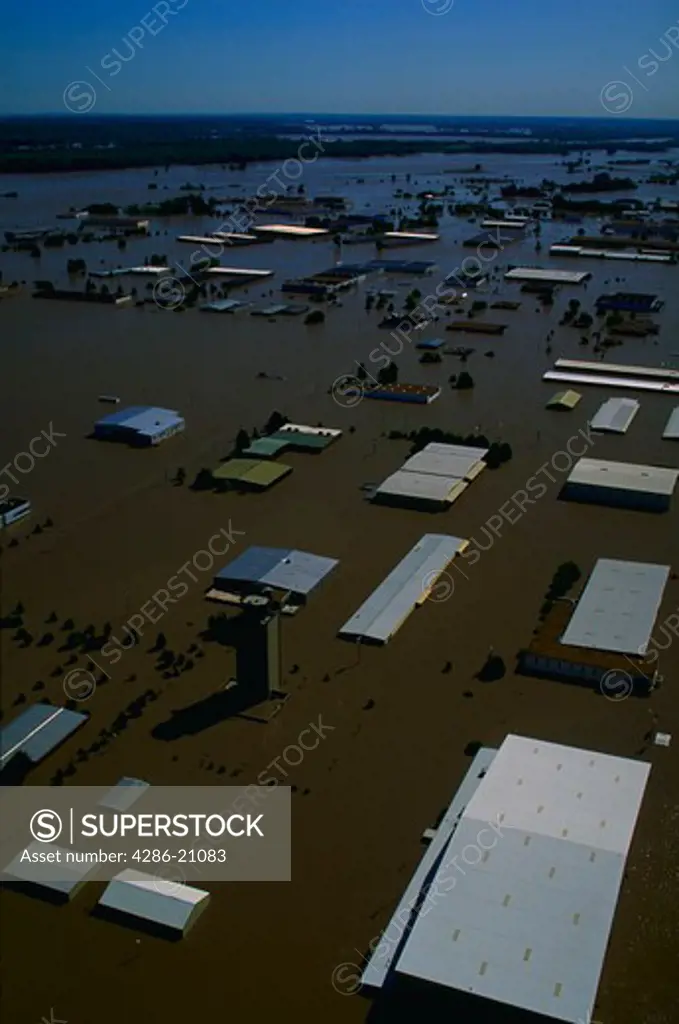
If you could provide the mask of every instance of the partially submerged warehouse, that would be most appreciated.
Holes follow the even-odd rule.
[[[167,438],[184,430],[185,422],[178,412],[157,407],[147,406],[133,406],[110,414],[97,421],[94,428],[94,436],[99,439],[124,442],[134,446],[149,446],[156,445]]]
[[[407,460],[400,469],[387,478],[375,491],[372,499],[378,503],[429,510],[443,510],[449,507],[467,488],[486,466],[484,459],[489,449],[479,447],[444,444],[433,442]]]
[[[402,900],[373,952],[360,980],[367,989],[397,1003],[402,1012],[411,1009],[417,1020],[436,1008],[444,1019],[510,1021],[538,1023],[557,1020],[574,1024],[591,1021],[626,862],[650,770],[647,763],[509,734],[497,751],[482,747],[435,834]]]
[[[667,468],[585,458],[579,459],[567,479],[560,496],[566,500],[622,507],[643,511],[663,512],[669,510],[679,471]]]
[[[657,677],[657,657],[648,659],[648,649],[670,571],[669,566],[599,558],[573,612],[570,600],[555,601],[528,646],[520,655],[520,669],[527,674],[584,682],[604,689],[615,697],[616,688],[638,685],[645,692],[655,684]]]
[[[453,536],[426,534],[398,564],[380,585],[341,628],[338,634],[340,638],[376,644],[385,644],[392,638],[414,609],[424,603],[437,582],[455,557],[466,549],[470,541]]]

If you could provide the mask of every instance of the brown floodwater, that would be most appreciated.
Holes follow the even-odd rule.
[[[393,252],[439,264],[432,278],[374,277],[345,295],[320,326],[306,327],[299,318],[260,318],[72,305],[20,297],[0,302],[0,463],[10,463],[43,429],[65,435],[12,490],[31,498],[34,515],[1,536],[2,614],[23,602],[24,624],[37,641],[20,650],[7,629],[0,631],[4,723],[18,713],[17,695],[62,702],[66,655],[37,644],[52,611],[78,626],[112,624],[114,634],[222,527],[241,531],[234,554],[252,544],[295,547],[340,559],[338,567],[299,615],[282,623],[286,704],[269,725],[234,717],[168,743],[151,735],[171,714],[211,694],[235,672],[233,651],[207,641],[194,670],[164,681],[147,652],[160,629],[176,653],[197,641],[215,607],[204,602],[207,572],[116,666],[84,707],[92,715],[85,727],[30,775],[31,784],[45,784],[141,693],[152,687],[159,697],[104,749],[76,767],[75,784],[113,785],[122,774],[159,784],[251,784],[320,715],[327,738],[280,782],[293,784],[293,881],[288,884],[206,883],[213,901],[185,941],[174,945],[90,917],[103,886],[92,883],[67,907],[57,908],[14,893],[2,893],[3,1020],[15,1024],[54,1017],[70,1024],[204,1020],[225,1016],[250,1024],[279,1017],[326,1024],[358,1024],[367,1018],[369,1002],[334,990],[332,973],[339,964],[356,962],[387,922],[421,854],[420,836],[449,802],[470,761],[464,749],[473,740],[496,746],[510,732],[651,761],[652,767],[602,978],[595,1018],[610,1024],[668,1024],[679,1016],[676,975],[679,838],[679,710],[673,689],[679,667],[679,642],[660,655],[664,684],[647,700],[610,701],[584,688],[514,674],[516,652],[529,642],[547,586],[558,564],[571,559],[588,575],[599,556],[679,565],[678,511],[655,515],[560,502],[556,496],[566,473],[555,470],[546,495],[461,574],[452,569],[453,595],[416,611],[386,648],[359,648],[336,639],[338,629],[425,531],[480,538],[486,521],[584,426],[611,391],[587,387],[575,412],[560,415],[543,410],[555,387],[540,379],[556,357],[588,358],[578,331],[557,325],[570,297],[588,309],[603,290],[653,291],[665,299],[658,338],[625,340],[607,359],[658,365],[679,351],[676,267],[590,261],[588,286],[562,289],[549,312],[501,278],[508,262],[574,268],[578,261],[550,259],[547,246],[576,227],[544,225],[541,254],[530,240],[507,248],[491,263],[491,298],[521,298],[520,311],[482,314],[510,326],[501,338],[442,333],[445,318],[421,333],[475,349],[466,366],[477,386],[469,392],[452,391],[445,382],[461,365],[455,356],[425,367],[411,345],[396,356],[401,380],[442,384],[441,398],[426,407],[363,401],[346,409],[328,393],[330,385],[390,338],[364,308],[366,287],[430,290],[474,252],[459,245],[477,226],[445,217],[438,244]],[[384,435],[424,425],[510,442],[514,458],[497,471],[486,471],[448,512],[436,515],[372,506],[360,489],[398,469],[410,447]],[[296,421],[342,428],[344,436],[320,456],[283,456],[295,471],[265,495],[213,495],[171,485],[180,465],[190,479],[228,454],[238,429],[261,428],[274,408]],[[21,198],[0,201],[0,227],[52,223],[56,212],[91,201],[144,202],[151,171],[12,180]],[[316,163],[309,171],[309,190],[349,194],[358,209],[383,207],[411,171],[413,190],[451,180],[439,172],[454,161],[426,155],[413,160]],[[176,234],[217,224],[176,218],[154,238],[130,241],[122,254],[109,242],[54,250],[37,262],[26,254],[0,254],[4,280],[65,279],[66,258],[83,255],[90,267],[140,264],[154,250],[188,261],[191,247],[174,242]],[[124,404],[156,404],[181,411],[187,430],[154,450],[138,451],[88,440],[93,422],[111,409],[96,402],[100,393],[118,394]],[[640,394],[641,408],[626,437],[597,437],[588,455],[677,467],[679,448],[660,437],[677,398]],[[333,244],[279,241],[226,254],[221,262],[276,270],[270,283],[237,291],[257,302],[289,276],[321,270],[336,260]],[[260,167],[238,175],[207,168],[160,171],[158,180],[175,188],[185,179],[249,189],[271,171]],[[490,173],[565,180],[564,171],[545,158],[483,161]],[[505,659],[508,674],[495,684],[474,680],[491,647]],[[658,623],[679,607],[679,579],[669,580]],[[648,747],[643,737],[655,727],[674,736],[671,748]],[[342,256],[349,263],[374,257],[372,246],[350,246]],[[30,535],[49,516],[54,527]],[[286,380],[256,379],[261,370]]]

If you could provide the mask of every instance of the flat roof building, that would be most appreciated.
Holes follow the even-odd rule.
[[[48,704],[36,704],[26,708],[19,716],[0,729],[0,768],[4,767],[15,754],[21,752],[32,762],[37,764],[82,726],[89,718],[88,714]]]
[[[379,644],[386,644],[395,634],[414,609],[424,603],[440,577],[456,556],[465,550],[470,541],[453,536],[434,534],[426,534],[399,563],[349,620],[339,630],[339,637],[349,640]]]
[[[157,407],[145,406],[138,406],[126,408],[110,414],[96,422],[93,435],[99,439],[124,442],[136,446],[145,446],[156,445],[167,438],[185,429],[185,422],[178,412]]]
[[[646,293],[619,292],[611,294],[603,294],[596,299],[596,307],[598,312],[619,311],[642,313],[651,313],[660,311],[663,305],[662,301],[658,299],[657,295]]]
[[[647,378],[668,383],[679,383],[679,371],[665,367],[653,367],[630,364],[619,364],[582,360],[572,360],[560,358],[555,361],[555,370],[575,370],[608,377],[614,376]]]
[[[651,379],[644,377],[636,378],[632,377],[606,376],[594,373],[563,370],[546,371],[541,378],[545,381],[574,384],[612,387],[629,390],[644,391],[674,395],[679,395],[679,383],[667,383],[661,380]]]
[[[585,587],[562,639],[562,644],[626,654],[645,654],[650,640],[670,571],[669,566],[638,562],[599,558]]]
[[[638,400],[627,398],[611,398],[603,403],[595,415],[590,424],[591,429],[596,431],[622,434],[626,433],[640,407]]]
[[[389,231],[378,237],[379,243],[386,247],[395,247],[401,245],[414,245],[434,242],[440,240],[440,235],[436,233],[408,232],[403,231]]]
[[[561,497],[568,500],[623,507],[648,511],[668,511],[679,472],[673,469],[586,458],[580,458],[573,468],[561,492]]]
[[[560,270],[539,268],[516,267],[508,271],[504,276],[505,280],[514,281],[541,282],[566,285],[570,284],[575,285],[583,283],[591,277],[591,273],[582,271],[577,272]]]
[[[254,594],[274,590],[306,599],[340,563],[337,559],[313,554],[303,551],[292,549],[252,546],[224,567],[214,578],[213,587],[219,591]]]
[[[114,877],[108,884],[96,908],[111,919],[133,924],[145,930],[174,939],[183,938],[209,903],[210,892],[130,869],[126,869]]]
[[[393,958],[389,974],[395,995],[417,980],[430,992],[463,1019],[516,1020],[517,1009],[530,1019],[578,1024],[591,1021],[627,858],[650,771],[648,763],[509,734],[479,780],[470,781],[471,793],[443,850],[424,853],[427,863],[417,901]],[[364,984],[383,986],[379,962],[385,958],[379,944],[363,975]],[[465,854],[470,848],[480,856],[471,862]]]
[[[331,232],[326,228],[316,228],[297,225],[281,224],[266,224],[251,227],[254,234],[271,235],[283,238],[287,237],[292,238],[306,239],[326,236]]]
[[[419,404],[429,404],[439,397],[442,389],[436,385],[400,383],[374,386],[365,390],[364,397],[371,399]]]

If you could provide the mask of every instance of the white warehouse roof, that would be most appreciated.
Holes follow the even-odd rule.
[[[484,457],[489,449],[432,442],[407,460],[399,470],[387,478],[376,490],[374,499],[398,499],[442,505],[450,505],[464,492],[469,484],[485,467]]]
[[[465,549],[469,542],[454,536],[426,534],[399,563],[350,619],[340,629],[339,636],[345,639],[365,640],[385,645],[397,631],[416,606],[423,603],[441,575],[456,555]]]
[[[210,894],[206,891],[130,869],[125,869],[110,881],[99,902],[98,906],[115,913],[154,925],[160,929],[180,935],[184,935],[207,904]]]
[[[606,432],[621,433],[625,434],[641,406],[637,400],[629,398],[611,398],[602,404],[592,420],[590,425],[593,430]]]
[[[671,383],[643,378],[638,378],[610,376],[602,376],[592,373],[553,370],[544,372],[542,380],[547,381],[552,381],[571,384],[590,384],[595,386],[616,387],[624,389],[646,391],[679,395],[679,383]]]
[[[567,480],[567,485],[581,485],[670,496],[673,494],[679,471],[667,468],[587,458],[583,457],[576,463]]]
[[[419,473],[407,471],[403,468],[387,478],[380,486],[375,493],[375,499],[379,500],[387,498],[443,505],[451,505],[469,486],[468,482],[457,477],[447,476],[430,473]]]
[[[463,479],[471,482],[485,467],[484,456],[488,453],[488,449],[431,442],[421,451],[415,454],[404,463],[402,470],[409,472],[426,473]]]
[[[419,914],[396,965],[397,973],[572,1024],[591,1020],[626,859],[650,769],[646,763],[516,736],[508,735],[464,811],[431,883],[426,912]],[[480,854],[476,863],[464,855],[470,848]]]
[[[601,558],[597,562],[561,640],[563,644],[593,649],[641,656],[646,653],[670,571],[668,566],[630,561],[623,561]]]

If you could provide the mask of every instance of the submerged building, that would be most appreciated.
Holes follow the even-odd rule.
[[[31,511],[31,502],[26,498],[15,496],[10,496],[0,502],[0,529],[20,520],[29,515]]]
[[[574,610],[570,600],[561,600],[554,603],[519,660],[520,671],[528,674],[582,682],[599,688],[613,697],[626,687],[626,696],[634,685],[645,691],[654,686],[657,679],[657,658],[647,658],[650,641],[670,571],[669,566],[602,558],[598,560]]]
[[[582,457],[574,466],[559,496],[566,500],[621,507],[643,511],[663,512],[669,510],[679,471],[675,469],[593,459]]]
[[[397,472],[390,475],[375,491],[372,499],[377,503],[414,508],[427,511],[442,511],[450,507],[486,467],[485,456],[489,453],[487,448],[431,442],[421,451],[410,457]]]
[[[208,905],[210,895],[207,891],[131,869],[126,869],[114,877],[108,884],[97,906],[98,913],[112,920],[134,926],[148,932],[172,939],[181,939],[195,923],[198,917]]]
[[[88,714],[43,703],[30,706],[0,730],[0,769],[4,768],[11,758],[21,753],[33,764],[39,763],[88,720]]]
[[[157,407],[147,406],[137,406],[124,409],[104,417],[95,423],[94,436],[99,439],[124,442],[134,446],[152,446],[185,429],[185,422],[178,412]]]
[[[391,639],[414,610],[425,602],[452,561],[468,547],[469,541],[458,537],[438,534],[426,534],[421,538],[370,596],[341,628],[338,634],[341,639],[384,645]]]
[[[361,979],[366,991],[380,996],[414,1019],[509,1022],[582,1024],[591,1021],[627,859],[650,770],[648,763],[510,734],[498,749],[481,748],[437,829],[403,897],[371,955]]]

